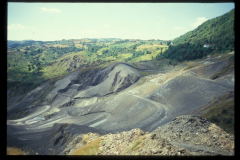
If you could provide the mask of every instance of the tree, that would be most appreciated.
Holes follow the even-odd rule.
[[[171,41],[168,41],[167,44],[169,47],[171,45]]]
[[[146,53],[147,54],[151,54],[151,52],[147,50]]]

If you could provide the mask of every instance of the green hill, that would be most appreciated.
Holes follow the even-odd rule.
[[[113,61],[117,62],[122,61],[137,62],[151,60],[156,58],[166,50],[168,46],[164,46],[166,41],[160,40],[150,40],[146,41],[140,40],[126,40],[114,38],[90,39],[85,38],[83,39],[76,39],[53,41],[35,41],[31,40],[23,41],[8,41],[7,60],[7,88],[17,90],[15,89],[20,88],[20,92],[24,93],[47,80],[61,77],[79,68],[90,67],[103,66]],[[22,86],[27,86],[23,91]]]
[[[164,54],[166,59],[167,58],[168,58],[179,61],[196,59],[201,58],[209,54],[220,53],[226,52],[229,51],[233,51],[235,46],[234,45],[235,38],[234,25],[234,17],[235,9],[234,9],[229,12],[219,17],[209,20],[205,22],[199,26],[194,30],[187,33],[177,38],[172,41],[174,45],[169,47],[168,51]],[[208,48],[204,48],[203,45],[205,44],[208,43],[212,44],[212,46]]]

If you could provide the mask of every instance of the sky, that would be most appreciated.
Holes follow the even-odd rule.
[[[97,38],[110,38],[133,39],[137,39],[146,40],[150,39],[171,40],[197,28],[201,24],[206,21],[220,16],[235,8],[235,3],[19,3],[9,2],[7,9],[7,40],[30,40],[52,41],[66,39]]]

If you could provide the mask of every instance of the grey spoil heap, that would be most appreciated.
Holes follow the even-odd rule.
[[[27,146],[40,154],[63,154],[62,152],[73,139],[79,135],[86,134],[90,132],[102,135],[109,133],[126,132],[136,128],[140,129],[144,132],[149,132],[156,133],[157,138],[161,132],[161,137],[167,139],[166,144],[171,143],[176,149],[169,154],[178,154],[177,147],[185,148],[186,152],[178,151],[181,153],[192,155],[199,153],[201,155],[215,154],[232,155],[233,151],[218,150],[220,146],[207,152],[206,149],[200,152],[202,146],[196,147],[197,140],[202,137],[195,138],[196,133],[201,134],[203,139],[205,134],[209,133],[209,137],[214,136],[207,131],[206,127],[209,128],[208,121],[202,124],[202,120],[195,117],[194,123],[190,122],[191,117],[172,119],[179,116],[189,114],[201,107],[205,105],[215,97],[228,93],[234,89],[233,73],[215,80],[210,79],[211,76],[223,69],[227,64],[226,60],[214,63],[207,64],[188,70],[183,70],[183,66],[179,71],[175,68],[165,73],[159,73],[149,76],[141,76],[138,69],[124,63],[113,64],[93,74],[87,79],[80,81],[78,80],[80,71],[73,72],[55,83],[51,93],[50,91],[41,105],[33,105],[34,100],[50,86],[48,82],[40,86],[27,94],[20,103],[12,103],[8,110],[8,115],[14,114],[18,109],[30,111],[27,115],[20,119],[7,121],[7,144],[20,147]],[[174,137],[180,137],[174,142],[169,141],[168,138],[172,139]],[[140,154],[151,153],[154,151],[139,151]],[[177,125],[174,127],[166,130],[166,125]],[[202,145],[210,147],[207,143],[206,137]],[[155,151],[160,155],[164,155],[165,151]],[[184,143],[190,138],[192,143]],[[215,146],[215,140],[210,143]],[[55,148],[54,152],[48,148]],[[225,133],[216,136],[224,135],[226,140]],[[182,132],[178,131],[181,127]],[[99,154],[105,154],[104,151]],[[147,79],[145,83],[144,79]]]

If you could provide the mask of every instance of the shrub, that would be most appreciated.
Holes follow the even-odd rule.
[[[28,155],[20,149],[15,147],[7,147],[7,155]]]
[[[223,120],[224,122],[229,124],[233,122],[233,117],[227,116],[223,118]]]
[[[235,57],[233,56],[235,55],[232,56],[229,58],[229,62],[234,62]]]
[[[227,112],[227,111],[224,107],[222,110],[222,114],[225,114],[226,116]]]
[[[210,121],[215,123],[218,122],[219,122],[219,120],[217,116],[216,115],[212,115],[210,118]]]

